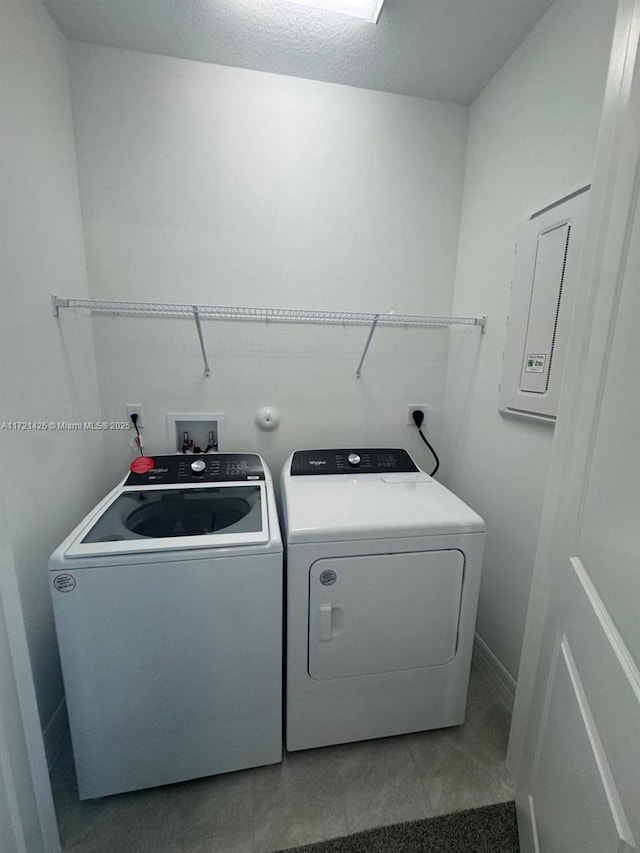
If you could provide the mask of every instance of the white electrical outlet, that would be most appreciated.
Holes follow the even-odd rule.
[[[137,425],[139,429],[145,426],[144,421],[143,407],[141,403],[136,404],[126,404],[126,412],[128,420],[131,420],[131,415],[136,414],[138,415]]]
[[[422,403],[420,404],[409,404],[407,408],[407,417],[406,424],[415,427],[415,423],[412,416],[412,413],[417,410],[422,412],[424,417],[423,424],[423,428],[426,422],[427,414],[427,404]]]

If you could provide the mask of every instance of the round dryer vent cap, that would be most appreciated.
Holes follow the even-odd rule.
[[[276,408],[269,406],[264,406],[257,410],[255,417],[256,426],[265,431],[271,431],[276,429],[280,423],[280,413]]]

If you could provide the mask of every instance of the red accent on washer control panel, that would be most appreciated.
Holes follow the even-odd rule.
[[[154,468],[155,463],[153,458],[145,456],[141,456],[133,460],[130,465],[131,472],[138,474],[145,474]]]

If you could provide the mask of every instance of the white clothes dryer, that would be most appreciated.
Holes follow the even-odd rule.
[[[257,454],[217,454],[197,456],[156,456],[145,473],[130,473],[73,531],[50,558],[49,575],[80,796],[85,799],[277,762],[282,758],[282,546],[271,475]]]
[[[464,718],[485,535],[484,521],[457,497],[417,467],[405,449],[297,450],[286,462],[282,473],[283,519],[287,549],[286,745],[290,751],[462,724]]]

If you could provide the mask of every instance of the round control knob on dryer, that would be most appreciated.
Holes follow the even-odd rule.
[[[201,459],[192,462],[190,467],[194,473],[199,474],[203,473],[206,467],[206,462]]]
[[[348,462],[351,466],[356,467],[360,464],[361,458],[358,454],[354,453],[350,453],[348,456]]]

